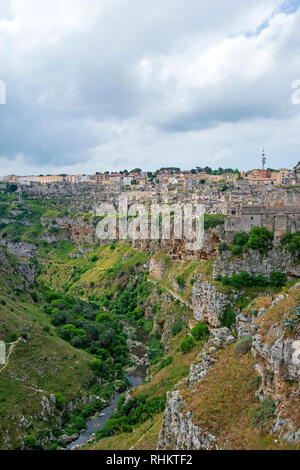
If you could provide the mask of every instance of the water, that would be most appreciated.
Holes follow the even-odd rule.
[[[116,409],[117,402],[120,396],[125,393],[115,395],[112,399],[111,404],[106,407],[100,412],[101,416],[97,416],[93,418],[86,423],[86,428],[80,435],[77,440],[70,443],[65,449],[70,450],[75,446],[82,446],[90,438],[92,434],[96,433],[104,425],[111,415]],[[136,387],[142,384],[145,378],[146,374],[146,366],[138,366],[133,370],[126,376],[131,384],[131,389]]]

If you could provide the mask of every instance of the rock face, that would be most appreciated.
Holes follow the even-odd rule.
[[[11,264],[6,254],[0,248],[0,272],[4,272],[6,274],[4,275],[10,274],[19,275],[26,279],[29,283],[33,283],[35,275],[35,271],[34,266],[33,266],[29,264],[25,261],[20,261],[14,265]]]
[[[28,282],[33,283],[34,281],[35,275],[35,271],[34,267],[26,263],[21,262],[19,266],[19,272],[21,276],[25,278]]]
[[[160,433],[157,449],[171,449],[208,450],[219,449],[215,437],[208,430],[204,430],[194,424],[192,420],[193,416],[190,412],[184,413],[186,405],[178,389],[173,392],[167,394],[167,402],[164,416],[162,429]],[[218,349],[222,349],[236,341],[228,328],[221,328],[211,330],[211,338],[206,342],[205,346],[198,356],[198,362],[191,365],[189,376],[186,382],[188,386],[192,387],[206,376],[208,369],[218,361],[213,355]]]
[[[4,244],[7,250],[17,256],[24,258],[31,258],[35,256],[36,256],[37,252],[35,245],[28,243],[21,242],[17,243],[7,242],[9,243]]]
[[[300,276],[300,264],[295,264],[295,260],[291,253],[279,249],[275,247],[265,255],[260,254],[259,251],[249,249],[244,253],[233,259],[231,252],[224,252],[213,265],[213,275],[215,279],[218,275],[225,276],[230,276],[235,273],[240,273],[245,271],[251,274],[261,274],[268,275],[274,271],[282,271],[287,273],[288,275],[297,277]]]
[[[181,412],[184,408],[185,404],[178,390],[167,394],[167,402],[162,429],[160,433],[157,450],[170,449],[178,450],[180,449],[193,450],[210,450],[217,449],[214,436],[209,433],[202,430],[192,422],[190,412],[185,415]]]
[[[199,362],[193,363],[190,367],[190,371],[188,379],[188,384],[191,385],[198,383],[206,376],[208,370],[217,360],[210,355],[206,350],[203,350],[198,356],[197,358]]]
[[[279,434],[279,437],[290,442],[300,440],[300,429],[299,424],[295,424],[291,418],[285,416],[285,411],[291,402],[300,405],[300,342],[299,340],[300,326],[295,327],[293,331],[288,333],[286,328],[281,320],[273,323],[266,329],[264,326],[264,316],[270,313],[275,306],[284,309],[284,303],[286,296],[280,295],[273,302],[270,308],[265,310],[256,322],[259,328],[257,334],[253,338],[252,349],[251,351],[256,361],[256,369],[262,380],[261,387],[257,394],[258,398],[261,400],[271,397],[275,400],[277,408],[277,418],[271,433]],[[292,392],[288,392],[286,387],[288,382],[299,388]],[[299,292],[300,288],[299,283],[290,290]]]
[[[190,385],[201,382],[201,381],[206,375],[209,369],[213,364],[217,362],[217,359],[212,356],[219,349],[223,349],[236,341],[229,329],[224,327],[224,328],[215,329],[211,330],[211,338],[207,341],[205,346],[198,356],[196,363],[191,364],[189,376],[186,382]]]
[[[154,258],[151,258],[150,262],[149,269],[150,276],[154,279],[162,280],[165,269],[163,265],[163,263],[161,263]]]
[[[256,328],[254,324],[254,319],[256,318],[249,315],[245,315],[241,313],[241,314],[237,315],[236,318],[236,327],[238,338],[243,338],[249,336],[251,336],[256,333]]]
[[[226,306],[233,304],[232,299],[225,295],[217,291],[216,287],[210,283],[206,281],[198,281],[193,285],[192,295],[193,309],[195,313],[195,318],[198,322],[203,321],[207,323],[214,328],[221,327],[220,318]]]

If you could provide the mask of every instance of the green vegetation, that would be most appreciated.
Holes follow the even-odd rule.
[[[226,276],[217,278],[220,280],[224,286],[231,286],[237,289],[247,288],[252,287],[269,287],[267,286],[276,287],[280,287],[286,285],[287,279],[285,273],[279,272],[272,272],[268,278],[261,274],[256,275],[252,275],[244,271],[239,274],[232,274],[230,277]]]
[[[169,356],[169,357],[166,358],[162,360],[158,366],[158,371],[159,371],[171,364],[173,362],[173,358]]]
[[[231,306],[226,306],[222,313],[221,318],[220,316],[221,325],[224,327],[231,328],[234,324],[236,319],[236,315],[234,311]]]
[[[249,234],[249,238],[247,244],[247,246],[255,250],[258,250],[261,254],[265,254],[266,253],[272,248],[273,244],[274,235],[273,233],[268,231],[266,227],[253,227],[250,232]]]
[[[275,401],[271,398],[269,397],[257,406],[253,413],[252,423],[260,427],[265,426],[263,425],[269,424],[270,420],[274,418],[276,411],[276,406]]]
[[[175,336],[179,334],[182,330],[183,326],[183,322],[181,321],[177,322],[173,325],[172,331],[172,335]]]
[[[284,247],[290,252],[296,256],[299,261],[300,259],[300,231],[295,232],[297,233],[292,234],[288,231],[281,241],[281,247]]]
[[[288,329],[293,330],[296,325],[300,323],[300,306],[297,306],[293,312],[285,319],[283,323],[285,327],[290,328]]]
[[[221,242],[218,247],[219,254],[220,253],[221,253],[229,249],[229,247],[227,243],[223,242]]]
[[[234,239],[234,245],[241,246],[241,247],[245,246],[248,242],[249,238],[249,234],[248,234],[245,232],[239,232],[235,234]]]
[[[209,330],[207,324],[203,322],[200,322],[196,324],[196,325],[191,331],[191,333],[194,339],[198,341],[205,339],[209,336]]]
[[[182,276],[177,276],[176,275],[175,280],[178,285],[180,289],[184,289],[185,285],[185,280],[183,276],[181,275]]]
[[[195,345],[195,341],[192,337],[188,336],[186,336],[183,340],[180,345],[180,350],[185,354],[191,351]]]
[[[252,342],[252,337],[250,336],[246,336],[237,341],[235,345],[235,352],[239,354],[245,354],[249,352],[251,348]]]
[[[45,290],[45,298],[47,302],[44,308],[46,312],[50,315],[51,323],[58,328],[58,333],[63,340],[70,342],[75,347],[85,349],[90,353],[96,356],[97,360],[101,363],[94,372],[101,377],[108,379],[113,378],[118,371],[119,378],[122,379],[122,367],[129,364],[128,357],[128,349],[126,345],[126,336],[123,332],[122,326],[120,321],[115,314],[109,315],[100,309],[96,303],[83,301],[66,294],[62,294],[49,290]]]
[[[205,214],[204,217],[204,227],[207,231],[207,229],[216,227],[224,224],[225,218],[227,216],[220,214],[215,214],[213,215],[209,214]]]
[[[96,433],[98,439],[102,439],[102,438],[125,432],[132,432],[135,426],[145,422],[150,418],[164,410],[166,402],[165,396],[159,398],[147,399],[147,396],[142,396],[129,400],[125,405],[125,395],[119,399],[117,412],[115,412],[100,430]]]

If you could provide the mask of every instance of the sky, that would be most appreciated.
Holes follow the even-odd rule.
[[[149,171],[168,166],[175,166],[186,169],[202,166],[248,169],[260,167],[263,146],[267,157],[267,166],[273,168],[292,168],[300,159],[300,104],[295,104],[293,83],[300,79],[300,1],[263,0],[0,0],[0,81],[6,85],[6,104],[0,104],[0,175],[11,174],[93,173],[98,171],[140,168]]]

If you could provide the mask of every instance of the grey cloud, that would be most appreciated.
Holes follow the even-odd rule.
[[[289,102],[289,82],[300,77],[294,76],[296,68],[288,65],[297,53],[298,41],[296,33],[288,38],[278,52],[274,67],[259,80],[240,83],[235,73],[217,87],[207,86],[201,91],[192,89],[188,91],[191,105],[187,111],[180,111],[176,105],[176,89],[172,106],[168,106],[173,84],[169,84],[170,89],[140,86],[137,67],[142,58],[161,56],[171,57],[194,48],[199,41],[199,51],[209,44],[241,33],[245,33],[254,26],[249,21],[249,14],[262,3],[273,12],[281,2],[271,0],[242,2],[237,0],[227,0],[221,3],[217,0],[206,1],[182,0],[134,0],[130,1],[116,0],[109,4],[93,18],[87,29],[72,32],[55,43],[43,43],[28,51],[21,49],[16,39],[5,37],[6,47],[0,46],[1,78],[7,83],[8,103],[0,109],[1,144],[0,154],[12,160],[19,154],[23,154],[29,164],[61,167],[86,162],[96,147],[100,153],[100,163],[108,168],[110,160],[115,165],[123,163],[123,157],[115,155],[118,150],[126,156],[126,166],[139,166],[139,161],[144,158],[138,145],[132,139],[129,145],[138,147],[127,152],[125,138],[122,145],[118,136],[118,128],[133,119],[139,123],[137,132],[143,133],[149,125],[155,130],[152,138],[163,139],[162,134],[188,133],[192,131],[205,131],[219,126],[223,123],[237,123],[247,120],[278,118],[291,119],[298,111],[285,103]],[[163,146],[163,154],[156,159],[165,158],[171,163],[173,152],[171,138],[168,149]],[[11,15],[8,0],[0,6],[0,19]],[[101,147],[105,147],[109,142],[110,158],[101,153]],[[265,20],[263,13],[258,13],[257,25]],[[113,122],[115,127],[110,132],[105,129]]]

